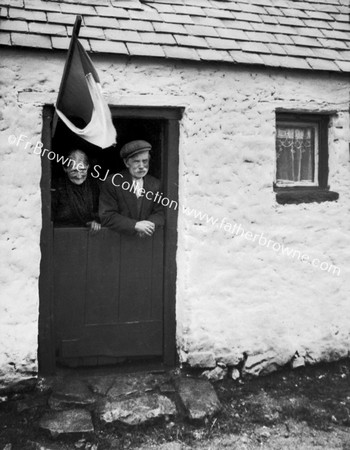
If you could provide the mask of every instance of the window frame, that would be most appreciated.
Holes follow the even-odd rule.
[[[277,147],[275,143],[276,158],[274,186],[276,190],[289,189],[328,189],[328,129],[329,117],[324,115],[288,113],[276,112],[276,138],[278,126],[298,125],[303,126],[314,126],[317,131],[317,139],[315,134],[315,139],[318,143],[317,156],[315,150],[315,181],[313,184],[293,183],[278,183],[276,178],[277,174]]]
[[[308,122],[294,121],[288,122],[286,121],[282,123],[276,123],[276,143],[277,139],[278,127],[283,128],[283,127],[290,128],[294,127],[303,128],[313,128],[314,132],[314,155],[313,174],[314,182],[302,181],[277,180],[277,164],[278,160],[277,155],[277,144],[276,147],[276,155],[275,178],[275,183],[277,187],[286,187],[290,188],[299,186],[308,187],[313,187],[318,186],[318,175],[319,153],[319,124],[315,122]]]
[[[277,130],[278,126],[288,125],[293,124],[297,125],[314,124],[318,129],[318,164],[315,168],[315,184],[300,183],[282,184],[277,182],[277,147],[275,138],[275,165],[273,189],[276,194],[276,201],[280,204],[293,204],[329,201],[333,201],[339,199],[339,194],[330,190],[328,183],[329,169],[328,160],[329,156],[328,145],[328,135],[329,119],[330,113],[313,113],[280,111],[276,111],[275,125],[276,135],[277,139]]]

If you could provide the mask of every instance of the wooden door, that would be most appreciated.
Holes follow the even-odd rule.
[[[136,242],[131,238],[120,236],[107,229],[95,236],[89,235],[87,229],[54,229],[51,217],[51,187],[52,165],[46,153],[41,155],[42,169],[41,187],[42,203],[41,259],[39,283],[40,306],[39,311],[39,370],[41,375],[54,374],[56,369],[56,353],[67,358],[82,354],[94,359],[96,355],[142,355],[147,356],[162,355],[163,363],[170,366],[176,364],[175,309],[177,230],[177,209],[165,208],[165,230],[159,230],[152,240]],[[176,202],[178,198],[179,123],[183,112],[183,108],[171,107],[113,106],[111,110],[114,118],[144,118],[162,121],[161,144],[161,165],[157,168],[161,171],[164,195]],[[53,106],[44,106],[43,111],[42,143],[45,149],[54,151],[52,139],[52,122],[54,111]],[[139,277],[144,277],[145,284],[140,289]],[[128,258],[131,250],[137,254],[137,258]]]
[[[104,228],[98,234],[92,234],[85,228],[54,228],[54,246],[53,250],[54,266],[54,313],[56,324],[56,350],[60,359],[66,361],[72,358],[85,358],[93,363],[95,357],[96,364],[109,358],[163,355],[163,228],[159,228],[151,238],[144,238],[122,235]]]

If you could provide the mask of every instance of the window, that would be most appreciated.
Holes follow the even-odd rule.
[[[276,174],[274,186],[278,203],[294,203],[317,202],[337,199],[339,194],[329,191],[328,182],[328,115],[302,114],[278,112],[276,116]]]
[[[276,146],[277,169],[276,176],[276,184],[279,186],[291,186],[316,185],[315,175],[318,161],[318,126],[315,124],[286,123],[277,127]]]

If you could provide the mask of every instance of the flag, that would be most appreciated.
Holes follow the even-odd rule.
[[[78,34],[81,21],[81,16],[77,16],[71,39],[66,62],[56,104],[56,113],[69,129],[77,135],[87,141],[102,148],[110,147],[116,143],[116,131],[112,121],[111,113],[107,104],[103,96],[99,77],[90,58],[81,44],[78,39]],[[55,121],[57,124],[57,116]]]

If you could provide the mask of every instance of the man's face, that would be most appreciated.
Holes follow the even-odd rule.
[[[145,151],[141,152],[140,152],[124,161],[126,166],[128,169],[132,177],[137,178],[142,178],[148,173],[149,167],[149,163],[150,155],[148,150]]]

